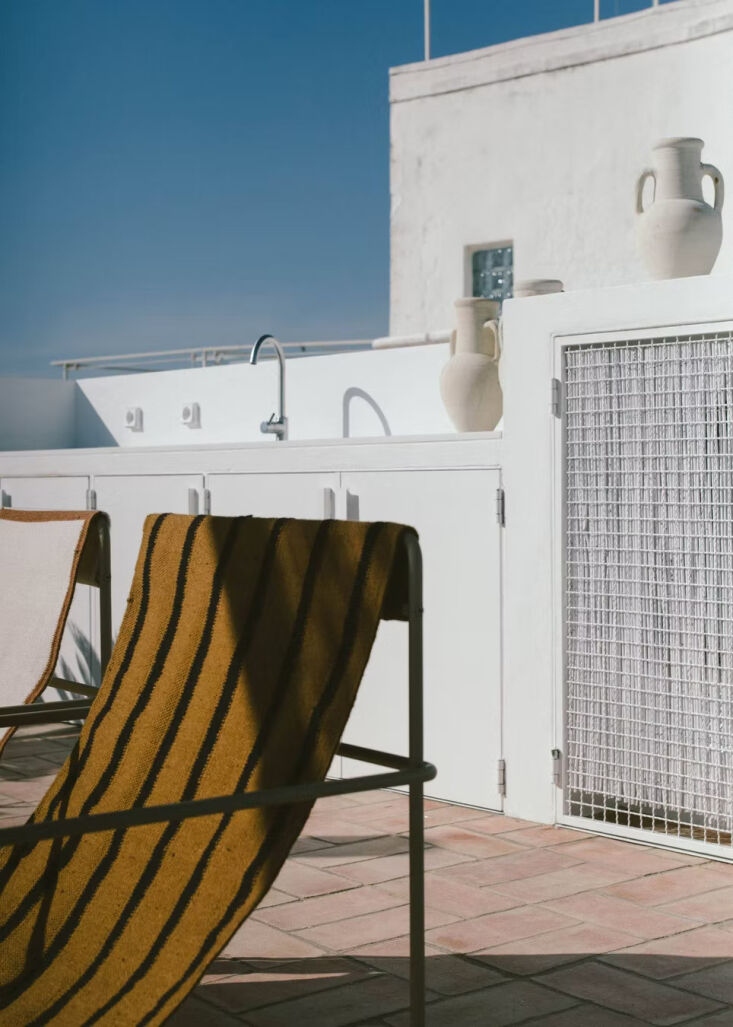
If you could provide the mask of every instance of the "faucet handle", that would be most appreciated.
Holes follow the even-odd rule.
[[[261,422],[260,431],[264,434],[277,434],[279,422],[276,413],[273,412],[267,421]]]

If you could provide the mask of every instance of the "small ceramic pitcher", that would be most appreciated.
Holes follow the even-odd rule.
[[[484,298],[462,298],[455,301],[456,328],[451,337],[451,355],[441,374],[440,383],[441,398],[458,432],[489,431],[495,428],[502,415],[502,395],[498,374],[500,343],[498,316],[500,304]]]
[[[708,274],[712,270],[722,242],[722,224],[721,213],[724,196],[724,183],[720,171],[712,165],[700,163],[703,140],[696,138],[673,138],[663,140],[654,146],[655,166],[644,170],[638,180],[636,189],[637,239],[641,257],[653,279],[664,279]],[[702,181],[705,176],[711,176],[715,187],[714,207],[703,200]],[[654,201],[645,210],[643,204],[643,188],[648,177],[654,179]]]

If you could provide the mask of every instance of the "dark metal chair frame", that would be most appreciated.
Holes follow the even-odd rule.
[[[339,780],[325,780],[244,793],[86,816],[0,829],[0,846],[12,844],[32,844],[36,841],[154,823],[181,821],[192,817],[233,812],[237,810],[312,801],[318,798],[408,785],[409,791],[410,947],[410,1027],[423,1027],[425,1020],[424,813],[423,785],[436,776],[436,767],[423,759],[423,656],[422,559],[419,541],[413,533],[406,533],[404,541],[408,565],[408,618],[409,755],[405,757],[342,742],[336,754],[389,769],[388,771]],[[90,707],[88,700],[67,701],[3,708],[0,712],[0,727],[63,721],[87,715]],[[61,687],[70,688],[72,683],[64,682]],[[107,545],[107,580],[109,550]]]

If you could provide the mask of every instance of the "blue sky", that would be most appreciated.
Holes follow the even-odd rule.
[[[53,358],[219,343],[249,342],[266,329],[288,340],[376,336],[387,331],[389,291],[388,67],[422,58],[422,0],[0,0],[0,356],[2,373],[51,374],[48,363]],[[593,0],[432,0],[433,55],[457,52],[590,20]],[[602,0],[604,16],[648,6],[635,0]]]

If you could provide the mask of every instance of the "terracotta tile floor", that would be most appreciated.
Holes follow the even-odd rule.
[[[631,1027],[635,1024],[733,1026],[733,866],[436,802],[425,802],[429,1026],[541,1024],[545,1027]],[[169,1022],[176,1027],[340,1027],[344,1025],[408,1027],[407,799],[393,793],[379,792],[319,801],[299,842],[265,902],[212,963],[195,993]],[[0,763],[0,825],[24,821],[75,741],[72,729],[41,730],[15,738]]]

